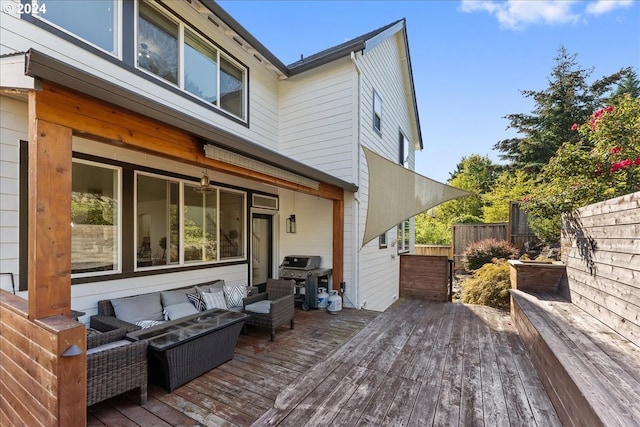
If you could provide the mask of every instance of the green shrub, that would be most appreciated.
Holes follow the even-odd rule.
[[[518,257],[518,250],[507,241],[494,239],[486,239],[481,241],[475,242],[468,245],[463,254],[463,262],[464,268],[468,271],[473,271],[481,268],[484,264],[491,263],[493,259],[513,259]]]
[[[504,310],[509,310],[510,302],[509,292],[510,286],[510,268],[508,263],[503,260],[493,263],[485,264],[462,283],[462,295],[461,302],[471,304],[477,304],[484,305]]]

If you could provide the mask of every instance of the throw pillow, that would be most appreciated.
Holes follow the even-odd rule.
[[[201,294],[204,300],[206,305],[206,309],[208,310],[216,308],[227,309],[227,305],[225,300],[224,293],[220,291],[215,292],[205,292]]]
[[[189,302],[186,296],[187,292],[191,292],[195,291],[195,286],[194,288],[188,289],[171,290],[167,291],[161,291],[161,299],[163,307],[165,307],[176,304]]]
[[[184,317],[190,315],[200,313],[189,301],[185,303],[181,303],[165,307],[166,317],[167,315],[167,320],[173,320]]]
[[[228,307],[241,307],[243,304],[243,299],[247,297],[247,285],[224,285],[224,294]]]
[[[201,293],[195,292],[197,293],[187,293],[186,295],[188,299],[198,311],[202,311],[206,310],[206,304],[203,298]]]
[[[132,323],[141,320],[164,320],[160,294],[158,291],[153,293],[140,295],[136,296],[113,299],[111,301],[117,318]]]
[[[219,279],[221,280],[217,280],[197,285],[196,289],[197,287],[198,292],[211,292],[217,290],[222,290],[225,284],[224,280]]]
[[[133,323],[136,324],[134,325],[140,326],[141,329],[145,329],[154,326],[164,323],[164,321],[154,320],[141,320]]]

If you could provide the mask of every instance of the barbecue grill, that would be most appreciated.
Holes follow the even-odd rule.
[[[328,289],[329,278],[332,273],[332,268],[320,268],[321,256],[292,255],[290,256],[285,256],[283,261],[279,268],[279,278],[284,279],[294,279],[296,282],[296,301],[301,302],[303,311],[311,308],[318,309],[318,286],[325,285]]]

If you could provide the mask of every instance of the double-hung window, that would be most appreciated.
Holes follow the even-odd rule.
[[[170,18],[146,1],[140,1],[139,8],[137,41],[138,67],[172,83],[189,93],[240,119],[246,119],[246,88],[247,70],[202,36],[183,23]]]

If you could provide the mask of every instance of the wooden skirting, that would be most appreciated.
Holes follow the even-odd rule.
[[[446,302],[448,298],[449,264],[447,256],[402,255],[400,258],[400,297],[408,297],[421,298],[436,301]]]
[[[81,426],[86,424],[86,329],[84,325],[60,315],[53,316],[33,321],[28,318],[26,300],[0,289],[0,372],[0,426]],[[82,351],[79,356],[62,357],[62,353],[75,343]],[[58,392],[64,383],[64,393]]]

